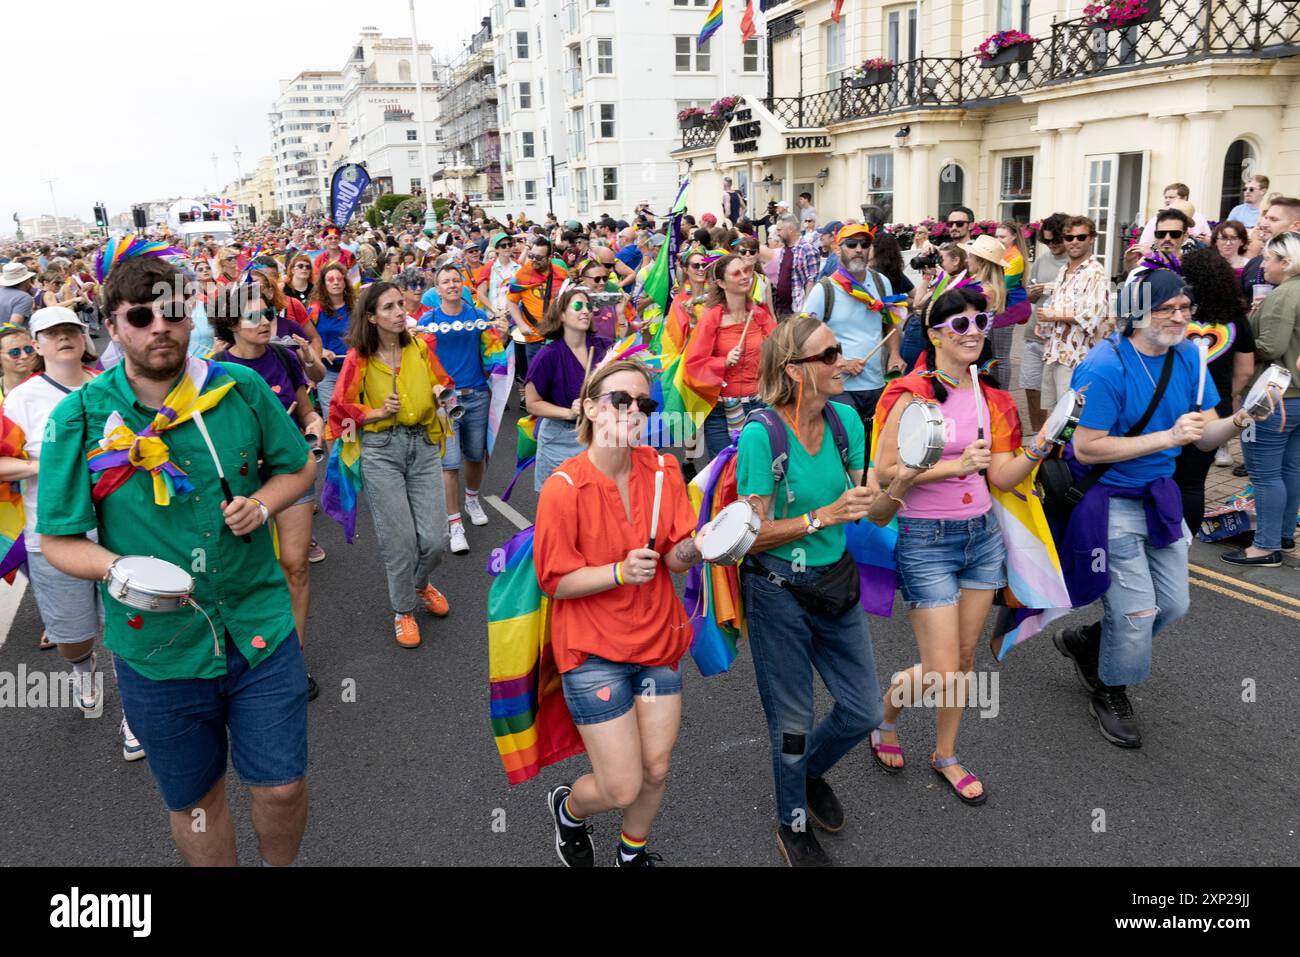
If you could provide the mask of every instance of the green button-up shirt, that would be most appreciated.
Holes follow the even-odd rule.
[[[92,479],[86,457],[103,436],[105,421],[114,410],[136,434],[148,427],[157,413],[136,400],[122,363],[60,402],[50,418],[42,451],[37,530],[42,535],[77,536],[97,528],[99,544],[120,555],[154,556],[187,570],[195,580],[193,599],[211,619],[188,607],[169,613],[140,611],[114,600],[101,585],[105,611],[105,645],[141,674],[155,680],[220,677],[228,670],[224,647],[235,646],[253,668],[270,656],[294,628],[289,595],[267,525],[255,530],[248,545],[227,528],[222,512],[223,497],[215,465],[196,425],[190,421],[161,434],[173,462],[187,474],[195,489],[164,507],[155,505],[151,474],[138,469],[128,481],[97,505],[92,502]],[[309,450],[298,430],[266,383],[254,371],[231,363],[223,366],[237,385],[203,417],[235,496],[252,496],[261,486],[259,459],[267,474],[293,473],[305,467]]]

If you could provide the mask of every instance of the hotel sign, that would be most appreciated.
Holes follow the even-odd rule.
[[[725,135],[717,143],[717,155],[720,162],[743,161],[796,154],[830,152],[834,146],[834,136],[829,134],[788,132],[765,110],[755,104],[745,103],[734,112]]]
[[[786,136],[785,141],[786,152],[794,152],[804,150],[829,151],[832,147],[832,137],[828,135],[813,135],[809,136]]]
[[[758,152],[758,140],[762,133],[762,123],[753,120],[751,109],[736,110],[729,133],[733,151],[738,154]]]

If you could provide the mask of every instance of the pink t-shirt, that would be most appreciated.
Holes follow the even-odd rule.
[[[991,501],[986,479],[977,472],[965,477],[952,477],[939,482],[916,486],[906,495],[906,503],[899,514],[905,518],[964,520],[981,516],[991,508]],[[968,387],[960,390],[948,389],[948,399],[939,406],[945,421],[945,444],[942,458],[944,462],[960,458],[965,448],[978,437],[975,398],[972,390]],[[992,440],[987,421],[985,438]]]

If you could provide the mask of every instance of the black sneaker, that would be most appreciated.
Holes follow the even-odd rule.
[[[1054,634],[1052,638],[1054,644],[1061,654],[1073,661],[1076,674],[1085,691],[1095,693],[1099,682],[1097,674],[1099,651],[1099,633],[1094,640],[1093,634],[1096,624],[1065,629]]]
[[[1281,538],[1281,551],[1284,553],[1291,554],[1295,552],[1296,547],[1294,538]]]
[[[1097,721],[1099,730],[1104,738],[1117,746],[1127,748],[1141,748],[1141,738],[1132,706],[1126,694],[1125,686],[1111,686],[1099,684],[1097,689],[1091,697],[1089,707],[1090,712]]]
[[[1249,473],[1245,464],[1236,466],[1232,470],[1232,475],[1236,477],[1248,477]]]
[[[797,831],[786,825],[780,825],[777,832],[778,838],[778,847],[787,865],[793,867],[830,867],[834,863],[826,854],[812,831],[806,829]]]
[[[591,838],[592,826],[586,822],[576,827],[567,827],[561,823],[560,808],[572,789],[569,785],[561,785],[548,793],[548,805],[555,827],[555,845],[557,854],[563,864],[569,867],[594,867],[594,853]]]
[[[649,853],[642,849],[630,860],[624,860],[620,848],[615,855],[615,867],[653,867],[662,863],[662,857],[656,853]]]
[[[1276,550],[1261,556],[1252,557],[1248,556],[1245,549],[1223,553],[1219,556],[1224,562],[1240,566],[1259,567],[1278,567],[1282,565],[1281,550]]]
[[[830,833],[838,832],[843,828],[845,821],[844,811],[831,787],[824,779],[807,776],[806,781],[806,790],[809,815],[813,824]]]
[[[307,675],[308,689],[308,701],[314,701],[319,695],[319,686],[313,677],[309,674]]]

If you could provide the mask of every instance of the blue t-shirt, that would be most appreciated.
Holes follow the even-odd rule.
[[[344,357],[349,350],[344,338],[350,326],[350,311],[346,305],[339,308],[337,312],[331,315],[321,308],[316,320],[316,328],[321,338],[323,349],[335,353],[338,358],[330,367],[341,370]]]
[[[852,297],[837,284],[832,283],[835,295],[829,326],[843,348],[845,358],[855,360],[864,358],[878,345],[882,334],[882,320],[880,314],[869,310],[865,303]],[[846,391],[865,391],[884,388],[884,378],[879,353],[867,364],[858,376],[845,380],[844,387]],[[805,299],[802,311],[821,317],[825,314],[825,296],[820,280]],[[881,275],[885,288],[877,289],[872,274],[868,273],[863,282],[864,288],[878,299],[892,294],[889,280]]]
[[[622,249],[616,254],[616,258],[621,261],[631,269],[635,271],[640,268],[643,260],[643,255],[640,249],[636,245],[632,245]]]
[[[1079,426],[1122,437],[1141,418],[1149,404],[1165,360],[1164,356],[1146,356],[1139,352],[1128,338],[1116,333],[1092,349],[1073,374],[1071,388],[1083,392],[1085,403]],[[1196,400],[1200,365],[1198,349],[1186,340],[1175,347],[1174,365],[1169,384],[1143,435],[1169,430],[1179,417],[1192,411]],[[1175,447],[1134,459],[1113,464],[1101,479],[1101,483],[1118,488],[1140,489],[1159,479],[1172,476],[1181,448]],[[1207,374],[1202,409],[1211,410],[1219,403],[1219,395],[1212,378]]]
[[[481,351],[481,336],[490,326],[483,313],[470,307],[463,307],[457,315],[447,315],[440,307],[435,309],[420,322],[420,327],[432,332],[436,338],[436,352],[439,360],[456,385],[457,389],[487,389],[488,385],[484,373]]]

